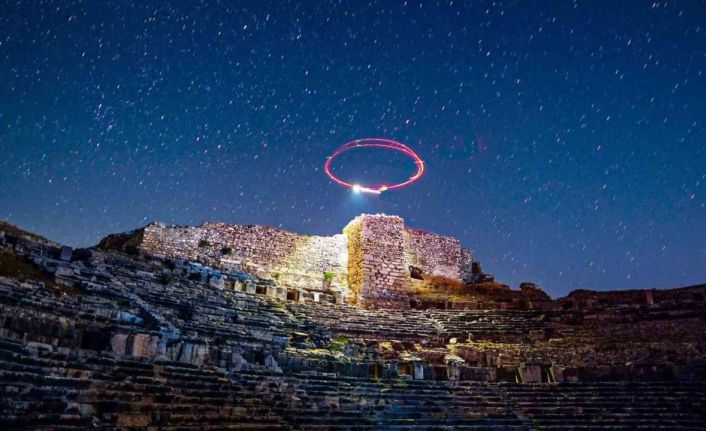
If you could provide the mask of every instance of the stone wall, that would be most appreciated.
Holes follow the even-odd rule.
[[[364,256],[362,244],[363,244],[363,224],[361,219],[355,219],[348,224],[344,229],[344,233],[347,237],[348,241],[348,278],[349,288],[352,293],[352,303],[357,303],[362,294],[364,282]]]
[[[342,234],[326,237],[301,235],[266,226],[254,225],[241,226],[218,223],[208,223],[195,227],[170,227],[156,222],[145,227],[140,249],[150,254],[167,257],[206,261],[211,264],[232,267],[264,277],[277,279],[280,285],[318,291],[329,290],[328,286],[324,286],[324,271],[330,271],[335,275],[331,287],[335,290],[348,291],[347,237]]]
[[[270,227],[257,225],[242,226],[219,223],[208,223],[195,227],[168,226],[158,223],[153,223],[145,227],[140,245],[142,252],[159,256],[203,261],[216,267],[233,268],[263,277],[276,279],[281,286],[314,291],[339,291],[351,302],[363,305],[398,308],[408,306],[407,291],[411,286],[410,266],[418,268],[426,275],[441,275],[461,281],[470,270],[472,258],[469,250],[462,248],[457,239],[405,227],[404,220],[396,216],[363,214],[345,226],[344,233],[328,237],[301,235]],[[328,270],[335,275],[330,287],[324,283],[324,274]]]
[[[465,247],[461,247],[460,277],[462,281],[466,281],[471,280],[473,274],[472,269],[474,258],[473,258],[471,250]]]
[[[405,244],[405,260],[407,265],[419,268],[427,275],[439,275],[455,279],[461,279],[466,262],[471,258],[468,249],[463,249],[457,239],[415,229],[404,228]]]
[[[362,258],[359,251],[354,251],[356,259],[349,259],[349,274],[353,274],[360,304],[366,307],[397,308],[409,308],[407,293],[410,283],[409,271],[405,263],[405,245],[404,222],[402,218],[396,216],[376,215],[368,215],[364,214],[351,221],[344,231],[349,238],[349,244],[362,250]]]

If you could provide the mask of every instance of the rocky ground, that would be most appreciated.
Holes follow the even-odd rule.
[[[469,309],[455,309],[369,310],[303,297],[287,301],[275,281],[240,272],[229,272],[196,262],[153,258],[125,245],[108,246],[118,240],[104,241],[102,249],[70,249],[2,223],[0,243],[0,428],[18,429],[524,429],[703,429],[706,422],[706,316],[703,286],[660,294],[608,295],[583,293],[553,301],[546,298],[508,310],[492,301],[468,301]],[[434,304],[443,303],[435,293]]]

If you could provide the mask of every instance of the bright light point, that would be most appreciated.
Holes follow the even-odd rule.
[[[381,194],[381,190],[377,189],[370,188],[366,187],[359,186],[359,191],[363,193],[374,194]]]
[[[371,194],[381,194],[382,192],[383,191],[387,189],[385,186],[379,189],[371,188],[362,186],[358,184],[351,185],[351,189],[354,193],[358,194],[362,193]]]

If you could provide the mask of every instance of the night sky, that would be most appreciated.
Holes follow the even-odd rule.
[[[538,282],[553,297],[577,289],[663,288],[706,282],[706,83],[706,6],[700,1],[379,2],[285,2],[122,1],[3,1],[0,11],[0,218],[72,246],[89,246],[108,233],[129,230],[156,219],[170,224],[197,224],[209,220],[241,224],[266,224],[308,234],[337,234],[350,219],[362,212],[398,214],[411,226],[459,238],[497,279],[514,287],[522,280]],[[410,187],[376,196],[356,195],[328,181],[322,165],[337,146],[362,137],[387,137],[412,146],[428,164],[424,178]],[[405,178],[415,170],[411,162],[398,153],[375,149],[347,153],[335,162],[336,172],[361,182]]]

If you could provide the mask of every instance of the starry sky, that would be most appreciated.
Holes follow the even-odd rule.
[[[496,278],[514,287],[521,281],[535,281],[554,297],[576,289],[664,288],[706,282],[706,84],[706,5],[699,1],[497,1],[363,2],[107,1],[5,1],[0,16],[0,218],[73,246],[90,246],[109,233],[133,229],[155,219],[172,224],[199,224],[206,220],[243,224],[267,224],[306,234],[334,234],[361,212],[398,214],[411,226],[458,237]],[[322,165],[337,146],[362,137],[387,137],[410,145],[427,162],[426,176],[410,187],[376,196],[356,195],[330,182]],[[375,149],[347,153],[335,162],[336,173],[359,182],[391,181],[411,175],[415,166],[401,154]]]

